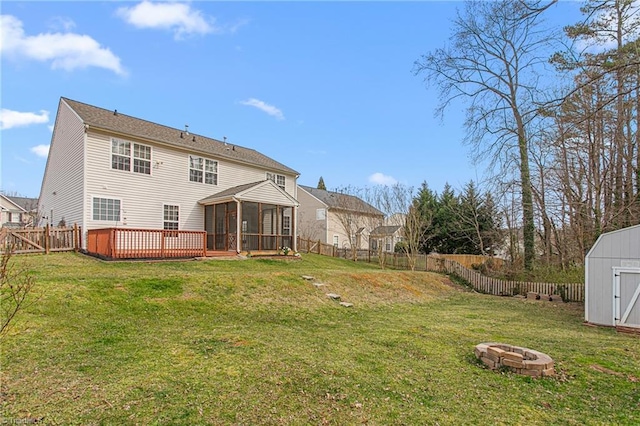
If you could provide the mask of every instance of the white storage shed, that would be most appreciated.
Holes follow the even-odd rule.
[[[602,234],[597,240],[587,254],[585,261],[585,320],[590,323],[609,326],[640,328],[640,225],[634,226]]]

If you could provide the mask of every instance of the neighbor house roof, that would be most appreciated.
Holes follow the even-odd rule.
[[[384,214],[376,208],[355,196],[338,192],[328,191],[306,186],[300,185],[298,186],[325,204],[329,209],[344,210],[376,215],[384,216]]]
[[[38,199],[36,198],[23,197],[9,196],[2,195],[3,197],[22,209],[26,212],[33,211],[37,210],[38,204]]]
[[[81,119],[88,126],[125,135],[129,135],[157,142],[230,160],[262,167],[269,170],[298,175],[298,172],[254,150],[189,132],[158,124],[124,114],[116,110],[112,111],[62,97],[61,100],[67,104]]]
[[[370,234],[373,236],[381,236],[392,235],[402,227],[400,226],[380,226],[372,230]]]

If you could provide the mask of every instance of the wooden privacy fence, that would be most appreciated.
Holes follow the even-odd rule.
[[[415,256],[414,270],[454,274],[466,280],[476,291],[489,294],[502,296],[525,295],[529,292],[534,292],[542,294],[559,294],[564,301],[579,302],[584,302],[585,294],[585,287],[583,283],[546,283],[513,281],[485,276],[474,270],[460,264],[457,260],[464,259],[465,263],[480,264],[482,260],[491,259],[501,261],[501,259],[490,258],[471,255],[419,255]],[[370,250],[356,250],[355,254],[356,260],[380,264],[387,268],[400,269],[411,269],[410,260],[404,253],[387,253]],[[299,251],[349,259],[354,259],[354,253],[351,249],[339,248],[316,241],[299,238],[298,247]]]
[[[560,295],[565,302],[584,302],[585,294],[585,286],[581,283],[552,283],[528,282],[505,280],[485,276],[476,271],[466,268],[454,261],[447,259],[438,259],[436,263],[439,263],[437,272],[444,272],[457,275],[469,282],[473,287],[477,291],[488,294],[510,296],[517,295],[525,295],[529,292],[551,295],[554,294]]]
[[[328,256],[337,257],[337,253],[338,249],[333,245],[322,243],[318,240],[303,239],[300,237],[298,237],[298,241],[297,248],[299,252],[314,253],[323,255]]]
[[[206,231],[162,230],[116,228],[105,228],[101,229],[92,229],[87,232],[87,253],[110,259],[159,258],[175,258],[204,257],[206,253]]]
[[[0,231],[0,244],[3,249],[11,247],[14,253],[18,254],[31,253],[45,253],[63,251],[76,251],[80,249],[82,244],[82,237],[81,228],[75,225],[71,228],[65,227],[61,228],[55,227],[51,227],[47,225],[43,228],[3,228]]]

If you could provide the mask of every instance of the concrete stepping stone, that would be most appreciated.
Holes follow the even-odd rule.
[[[340,302],[340,305],[347,308],[353,307],[353,303],[344,302]]]
[[[305,275],[300,276],[305,280],[311,281],[315,279],[313,276]]]
[[[317,288],[323,287],[327,285],[323,283],[313,283],[313,285]]]
[[[341,296],[337,294],[333,293],[328,293],[327,296],[328,297],[331,299],[336,300],[340,300]]]

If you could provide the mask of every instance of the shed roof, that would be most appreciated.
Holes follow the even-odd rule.
[[[66,103],[81,119],[87,126],[104,130],[137,137],[181,148],[260,167],[289,174],[300,175],[296,171],[255,150],[210,138],[197,134],[173,128],[127,115],[116,110],[112,111],[77,101],[62,97],[61,101]]]
[[[350,211],[379,216],[385,216],[382,212],[359,198],[353,195],[319,189],[302,185],[298,186],[325,204],[330,209]]]
[[[640,259],[640,225],[633,226],[601,234],[587,254],[587,258],[613,258],[636,259]]]

